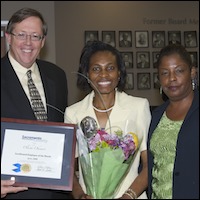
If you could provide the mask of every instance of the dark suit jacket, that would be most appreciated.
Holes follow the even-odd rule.
[[[119,44],[120,47],[131,47],[132,45],[131,41],[127,40],[126,42],[123,40],[121,40]]]
[[[172,199],[199,199],[199,91],[195,91],[195,94],[193,102],[185,118],[178,135],[175,160],[173,174],[173,178]],[[150,139],[162,115],[166,108],[169,103],[168,99],[164,104],[153,110],[152,115],[152,120],[150,126],[148,138],[148,175],[149,179],[148,188],[148,195],[150,199],[152,192],[151,184],[152,178],[153,156],[150,151]]]
[[[24,119],[36,120],[35,116],[32,109],[28,99],[21,85],[15,72],[12,67],[7,55],[1,59],[1,117],[15,118]],[[41,60],[37,60],[38,67],[41,74],[41,78],[44,86],[44,91],[46,96],[46,100],[47,104],[54,106],[59,109],[61,112],[47,105],[48,121],[60,122],[64,122],[64,116],[62,112],[64,112],[67,105],[67,99],[68,93],[66,76],[63,70],[55,65],[51,63]],[[66,198],[66,193],[64,196],[60,193],[52,190],[32,189],[30,187],[28,191],[20,192],[16,194],[9,194],[4,198],[11,199],[51,199],[55,198],[60,195]]]
[[[140,63],[137,63],[137,68],[149,68],[150,67],[150,63],[149,62],[145,62],[143,67],[143,63],[142,62],[138,62]]]

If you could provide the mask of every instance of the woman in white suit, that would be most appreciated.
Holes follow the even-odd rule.
[[[66,108],[65,115],[65,123],[75,123],[79,124],[86,116],[90,116],[96,120],[98,129],[104,129],[108,132],[113,132],[113,129],[121,129],[124,135],[130,131],[137,134],[141,145],[139,150],[129,172],[120,187],[115,197],[113,198],[119,198],[123,199],[132,198],[136,198],[147,199],[146,191],[148,182],[147,171],[147,151],[146,153],[147,135],[151,117],[148,100],[144,98],[134,97],[125,93],[124,90],[126,78],[126,71],[122,57],[118,50],[111,46],[100,41],[95,41],[94,43],[88,44],[83,48],[80,60],[80,64],[78,72],[77,86],[81,89],[89,92],[89,94],[82,100]],[[86,194],[86,190],[81,171],[79,166],[79,181],[74,175],[73,190],[72,191],[74,198],[85,199],[91,197]],[[142,168],[139,174],[138,172],[139,164],[141,158]]]

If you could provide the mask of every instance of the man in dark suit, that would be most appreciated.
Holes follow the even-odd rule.
[[[169,42],[169,44],[176,44],[180,45],[181,44],[180,39],[181,38],[178,38],[177,34],[174,32],[172,33],[171,33],[170,37],[171,35]]]
[[[144,53],[140,54],[139,55],[139,59],[140,59],[138,63],[137,64],[137,68],[149,68],[150,66],[150,64],[146,57],[146,54],[142,54]]]
[[[121,47],[131,47],[132,45],[131,41],[129,39],[129,33],[127,32],[123,32],[122,35],[122,40],[120,40],[119,45]]]
[[[153,47],[157,47],[161,48],[164,47],[165,43],[163,37],[164,37],[160,32],[156,32],[158,33],[155,33],[153,43]]]
[[[47,26],[42,16],[38,11],[28,8],[23,8],[13,14],[8,24],[6,32],[6,38],[10,48],[6,55],[1,60],[1,117],[33,120],[37,120],[32,108],[27,82],[27,77],[26,72],[31,69],[32,73],[32,77],[39,92],[47,114],[47,121],[58,122],[64,122],[64,116],[63,114],[67,105],[68,91],[66,73],[60,68],[52,63],[37,59],[41,49],[44,45],[47,32]],[[59,191],[44,189],[34,189],[30,188],[13,186],[13,182],[10,180],[1,180],[1,198],[12,199],[45,199],[68,198],[69,193]]]

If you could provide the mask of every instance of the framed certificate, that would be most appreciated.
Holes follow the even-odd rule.
[[[34,188],[52,189],[57,190],[72,191],[74,169],[76,136],[76,125],[57,122],[46,122],[30,120],[26,120],[7,118],[1,118],[1,179],[4,180],[15,177],[15,186],[22,186]]]

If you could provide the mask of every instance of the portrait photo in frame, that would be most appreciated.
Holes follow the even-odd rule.
[[[195,52],[189,52],[191,59],[192,64],[194,67],[198,67],[198,60],[197,51],[193,51]]]
[[[153,68],[156,68],[157,66],[157,60],[159,56],[160,52],[158,51],[154,51],[156,52],[152,52],[152,60]]]
[[[6,27],[8,23],[8,21],[6,20],[1,20],[1,59],[4,55],[5,57],[5,55],[9,49],[9,45],[6,40],[5,31],[6,33]]]
[[[144,48],[149,47],[149,38],[148,31],[135,31],[135,47],[138,48]]]
[[[151,80],[150,73],[137,73],[137,86],[138,90],[146,90],[151,89]]]
[[[168,31],[168,44],[176,44],[180,45],[181,43],[181,31]]]
[[[133,52],[120,52],[122,56],[124,63],[125,67],[128,69],[129,68],[133,68]]]
[[[93,42],[94,41],[99,40],[99,38],[98,31],[85,31],[85,44],[88,42]]]
[[[160,82],[158,78],[158,74],[159,73],[155,72],[153,74],[153,81],[154,89],[160,89]]]
[[[114,47],[116,46],[115,31],[102,31],[102,41],[105,43],[109,44]]]
[[[152,47],[155,48],[163,48],[165,45],[165,31],[152,31]]]
[[[125,90],[130,90],[134,89],[134,73],[132,73],[128,72],[127,74],[126,81]]]
[[[72,191],[73,183],[74,166],[75,158],[76,132],[76,124],[69,124],[58,122],[47,122],[32,120],[27,120],[7,118],[1,118],[1,180],[7,180],[13,177],[15,178],[15,182],[14,186],[23,186],[33,188],[38,188],[69,191]],[[13,145],[13,141],[15,141],[15,145]]]
[[[132,31],[119,31],[119,47],[132,47]]]
[[[137,53],[136,51],[136,56],[137,68],[146,69],[146,68],[150,68],[150,53],[147,51],[138,51]]]
[[[184,31],[184,44],[186,48],[190,48],[197,47],[197,35],[196,31]]]

